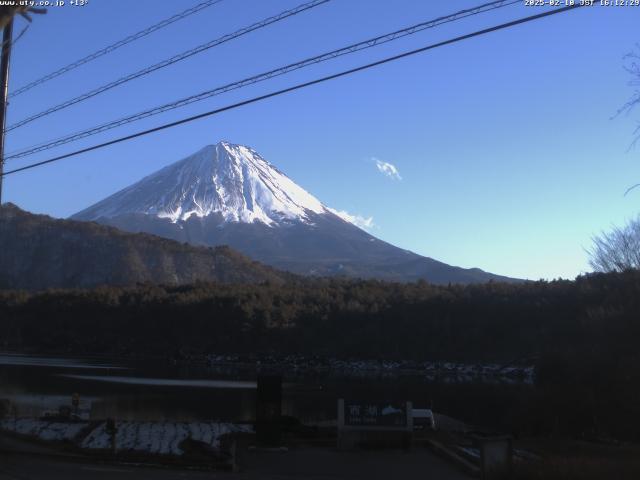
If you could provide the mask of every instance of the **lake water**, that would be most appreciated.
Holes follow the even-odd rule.
[[[180,366],[165,362],[135,361],[98,361],[90,359],[46,357],[0,354],[0,400],[10,401],[17,416],[39,416],[62,405],[70,406],[72,395],[76,392],[80,398],[80,408],[93,419],[116,418],[120,420],[165,421],[250,421],[255,420],[256,370],[229,367],[213,369],[202,366]],[[435,410],[476,423],[489,424],[497,421],[494,417],[531,391],[532,385],[490,385],[475,383],[459,383],[435,382],[422,375],[387,375],[349,376],[312,374],[292,376],[285,373],[283,389],[283,414],[295,417],[307,423],[327,422],[336,418],[337,398],[411,400],[416,408],[433,406]]]

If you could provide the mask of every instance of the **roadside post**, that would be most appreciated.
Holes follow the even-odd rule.
[[[256,417],[256,439],[259,447],[276,448],[281,447],[281,420],[282,398],[282,375],[259,375],[257,382]]]
[[[511,436],[505,435],[497,435],[489,436],[473,435],[474,445],[479,449],[480,457],[480,470],[481,480],[505,480],[511,478],[513,453],[513,440]]]
[[[78,393],[73,393],[72,396],[71,403],[74,408],[74,412],[76,416],[76,418],[78,417],[79,409],[79,404],[80,398]]]
[[[110,435],[111,444],[112,452],[115,456],[117,453],[117,424],[113,418],[108,418],[106,421],[106,426],[105,426],[107,434]]]
[[[346,450],[373,439],[386,443],[400,443],[405,450],[411,449],[413,430],[412,402],[385,402],[359,401],[338,399],[337,446],[338,450]]]

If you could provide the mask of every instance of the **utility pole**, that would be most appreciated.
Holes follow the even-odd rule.
[[[4,166],[4,149],[7,105],[9,74],[10,57],[12,45],[13,21],[12,17],[9,23],[3,28],[3,35],[0,64],[0,207],[2,204],[2,189]]]

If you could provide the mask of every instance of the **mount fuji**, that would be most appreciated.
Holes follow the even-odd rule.
[[[131,232],[145,232],[191,244],[212,246],[227,245],[254,259],[278,268],[304,275],[338,275],[399,281],[411,281],[422,279],[435,283],[467,283],[514,280],[474,268],[468,269],[451,266],[397,247],[378,239],[351,223],[336,211],[328,207],[289,178],[250,147],[225,142],[203,148],[189,157],[163,168],[128,187],[73,215],[71,219],[97,222]]]

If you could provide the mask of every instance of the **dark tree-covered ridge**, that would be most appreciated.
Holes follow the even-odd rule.
[[[168,284],[184,284],[199,281],[250,283],[269,281],[280,282],[291,276],[258,263],[227,247],[209,247],[189,245],[142,233],[134,234],[94,223],[55,219],[44,215],[36,215],[26,212],[11,204],[4,204],[0,209],[0,243],[2,250],[0,257],[0,288],[7,288],[36,290],[50,288],[93,287],[101,285],[134,285],[140,282],[148,282]]]
[[[540,434],[610,435],[639,440],[640,419],[640,271],[631,271],[583,276],[573,281],[533,282],[528,283],[436,286],[423,282],[403,284],[335,279],[293,279],[289,282],[253,284],[200,283],[181,286],[140,285],[133,287],[106,287],[82,290],[53,290],[37,293],[21,291],[0,291],[0,347],[14,351],[86,355],[149,356],[169,358],[200,357],[207,354],[297,355],[352,359],[388,359],[507,363],[525,359],[536,363],[535,390],[526,391],[505,410],[496,403],[495,413],[503,429]]]

